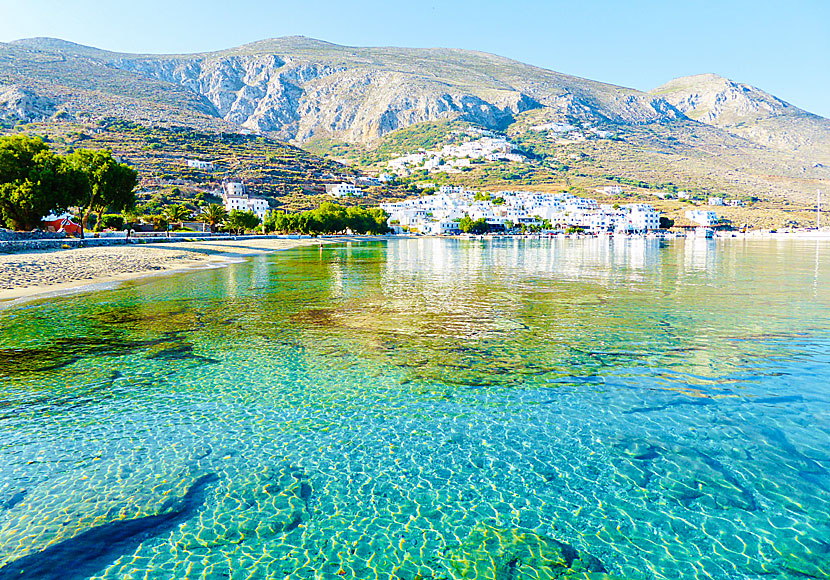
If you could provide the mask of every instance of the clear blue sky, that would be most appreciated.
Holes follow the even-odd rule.
[[[362,46],[456,47],[491,52],[550,69],[647,91],[677,76],[711,72],[756,86],[807,110],[830,118],[830,0],[503,0],[456,1],[450,0],[387,0],[203,0],[199,3],[188,0],[0,0],[0,42],[36,36],[50,36],[110,50],[128,52],[183,53],[222,49],[270,37],[302,35],[347,45]]]

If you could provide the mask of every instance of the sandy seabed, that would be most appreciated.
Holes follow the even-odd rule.
[[[142,244],[51,250],[0,255],[0,305],[47,294],[76,290],[81,288],[111,284],[148,275],[215,266],[239,260],[247,256],[305,246],[346,241],[350,238],[297,239],[275,238],[265,239],[212,240],[158,244]]]

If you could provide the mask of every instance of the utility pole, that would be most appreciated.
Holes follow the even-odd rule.
[[[817,211],[816,218],[816,227],[819,231],[821,227],[820,223],[821,207],[821,191],[817,189],[817,204],[816,213]]]

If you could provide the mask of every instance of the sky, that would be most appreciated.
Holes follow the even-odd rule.
[[[0,42],[39,36],[53,37],[113,51],[147,53],[186,53],[219,50],[271,37],[301,35],[350,46],[452,47],[490,52],[567,74],[642,90],[650,90],[676,77],[704,73],[714,73],[755,86],[808,111],[830,118],[830,0],[480,0],[476,1],[394,0],[223,0],[130,0],[0,0]]]

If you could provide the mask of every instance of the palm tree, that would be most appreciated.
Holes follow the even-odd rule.
[[[207,224],[209,224],[211,233],[215,233],[218,226],[224,222],[228,217],[228,213],[224,206],[219,204],[210,204],[202,210],[202,213],[197,216],[197,219]]]
[[[191,211],[183,205],[172,205],[165,207],[162,213],[165,220],[169,224],[178,223],[180,229],[182,226],[182,222],[191,216]]]

